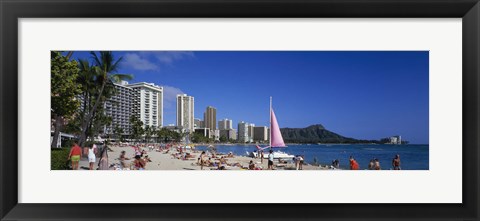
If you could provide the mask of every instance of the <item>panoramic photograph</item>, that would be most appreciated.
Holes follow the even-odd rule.
[[[429,170],[429,51],[51,51],[51,119],[50,132],[51,170],[110,170],[114,171],[137,170],[313,170],[372,170],[392,170]]]

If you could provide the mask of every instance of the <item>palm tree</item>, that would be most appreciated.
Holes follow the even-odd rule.
[[[115,74],[118,70],[119,64],[122,60],[122,57],[115,61],[112,51],[101,51],[98,56],[96,52],[90,52],[93,58],[95,64],[94,69],[98,78],[99,82],[101,82],[101,86],[97,94],[97,97],[93,107],[88,113],[88,115],[83,119],[82,128],[79,140],[79,144],[82,146],[85,141],[86,137],[86,132],[92,120],[94,114],[102,100],[104,93],[105,87],[107,83],[118,82],[125,79],[126,80],[132,79],[132,75],[120,74]]]
[[[81,120],[85,119],[85,116],[90,110],[91,105],[90,104],[92,96],[97,86],[95,80],[98,78],[97,73],[94,66],[90,64],[87,60],[82,59],[78,59],[78,66],[80,70],[79,76],[77,79],[78,84],[81,85],[82,89],[83,104]]]

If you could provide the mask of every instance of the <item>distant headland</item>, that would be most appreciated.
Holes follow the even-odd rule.
[[[316,124],[303,128],[281,128],[281,133],[285,142],[288,143],[311,143],[315,144],[317,143],[340,144],[358,144],[362,143],[377,144],[408,144],[408,141],[401,140],[401,136],[394,136],[377,140],[370,140],[356,139],[343,136],[328,130],[324,126],[320,124]]]

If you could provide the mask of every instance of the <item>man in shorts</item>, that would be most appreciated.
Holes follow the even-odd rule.
[[[400,159],[400,155],[399,157],[398,153],[392,161],[392,165],[394,170],[401,170],[400,163],[401,165]]]
[[[269,170],[273,170],[273,159],[274,161],[273,151],[271,150],[269,151],[268,160],[268,168]]]

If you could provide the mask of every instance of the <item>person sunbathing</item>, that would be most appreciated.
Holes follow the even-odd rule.
[[[146,156],[145,154],[144,161],[147,162],[152,162],[152,161],[147,154]]]
[[[218,164],[218,168],[222,168],[220,167],[226,168],[224,167],[229,166],[227,162],[227,159],[222,156],[219,160]]]
[[[219,160],[220,164],[227,164],[227,159],[226,158],[222,156]]]
[[[249,163],[249,165],[248,169],[251,170],[255,170],[255,164],[252,159]]]
[[[227,156],[227,158],[234,158],[234,154],[231,152],[229,152]]]
[[[243,168],[241,164],[237,162],[230,165],[234,167],[239,167]]]
[[[209,159],[205,161],[205,165],[208,167],[213,166],[213,164],[211,160],[211,158],[207,158]]]

